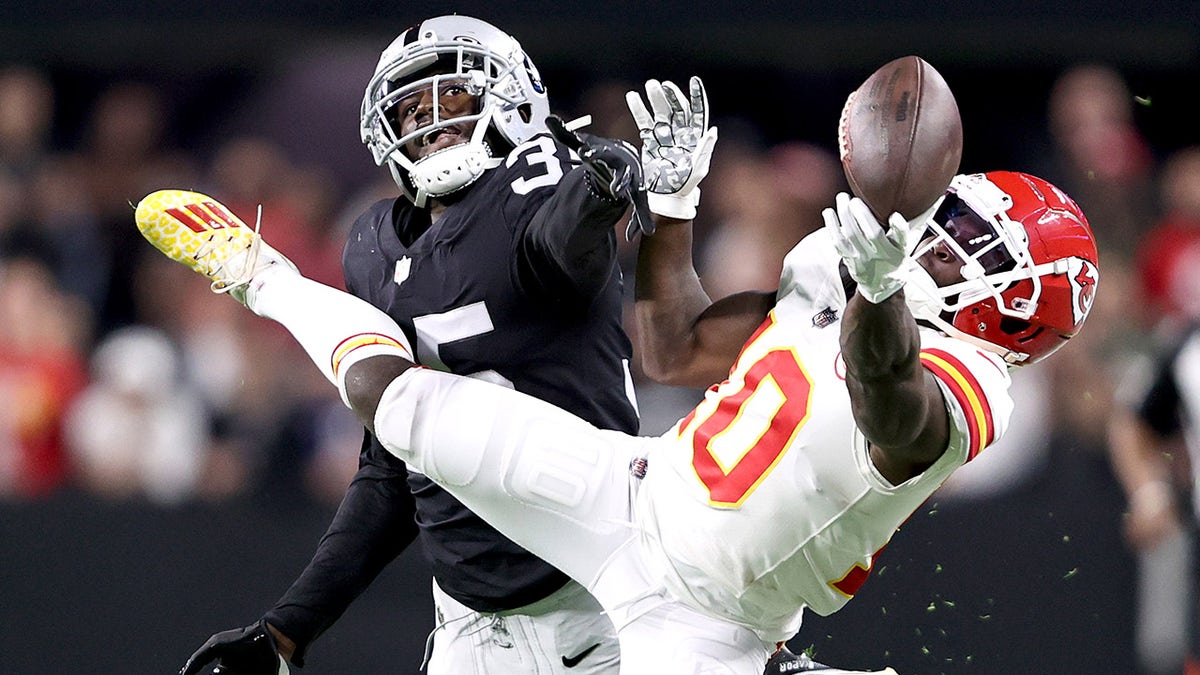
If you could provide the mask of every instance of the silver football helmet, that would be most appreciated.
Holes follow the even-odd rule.
[[[549,107],[547,95],[537,70],[514,38],[482,20],[453,15],[429,19],[405,31],[384,50],[371,80],[366,89],[361,110],[361,137],[379,166],[387,165],[403,193],[418,206],[424,206],[428,196],[438,197],[466,187],[479,178],[484,171],[501,163],[488,143],[505,142],[514,146],[545,130]],[[450,127],[455,132],[474,122],[474,130],[465,141],[436,151],[415,161],[404,153],[404,145],[414,140],[432,138],[430,134]],[[430,122],[406,134],[400,129],[401,103],[418,92],[431,92],[434,103]],[[452,87],[476,97],[478,106],[468,114],[443,119],[444,108],[437,98]]]

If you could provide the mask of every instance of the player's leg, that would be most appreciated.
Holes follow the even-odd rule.
[[[203,195],[170,191],[149,196],[138,206],[138,226],[155,247],[211,278],[216,289],[236,289],[249,308],[284,325],[376,434],[387,449],[434,480],[503,533],[587,587],[603,605],[619,631],[625,672],[724,672],[757,675],[769,652],[747,629],[707,619],[665,597],[639,542],[640,533],[632,518],[632,505],[640,479],[631,474],[630,465],[654,439],[641,439],[599,429],[551,404],[493,385],[412,366],[408,341],[388,316],[359,299],[304,278],[220,205]]]
[[[328,379],[337,384],[345,400],[393,453],[437,482],[504,533],[589,588],[611,554],[636,536],[631,520],[631,458],[645,440],[600,430],[548,403],[497,386],[429,370],[412,368],[411,349],[401,330],[383,312],[360,299],[305,278],[243,222],[212,198],[195,192],[164,190],[145,197],[135,210],[139,230],[160,251],[211,279],[214,290],[229,292],[260,315],[276,320],[289,330]]]
[[[600,429],[548,403],[492,384],[425,369],[405,370],[382,394],[374,420],[374,431],[384,447],[418,471],[427,475],[504,534],[590,589],[612,555],[636,539],[639,533],[632,522],[632,501],[639,479],[629,471],[633,460],[651,440]],[[348,393],[353,401],[357,396],[358,370],[376,367],[377,358],[360,362],[350,370]],[[612,599],[619,602],[620,592],[614,591]]]
[[[225,207],[208,195],[180,190],[160,190],[144,198],[136,208],[136,222],[142,235],[165,255],[208,277],[215,292],[227,293],[259,315],[276,320],[291,332],[326,378],[337,385],[346,401],[344,375],[349,366],[361,359],[380,354],[396,356],[411,367],[412,351],[405,335],[390,317],[361,299],[303,277],[287,259],[264,242],[259,235]]]
[[[580,585],[572,581],[563,588],[535,603],[512,611],[496,614],[476,612],[446,594],[434,581],[433,587],[437,624],[432,636],[432,647],[427,671],[429,675],[475,675],[537,672],[546,675],[617,675],[619,667],[619,647],[614,628],[595,599]]]
[[[622,672],[635,673],[669,673],[685,675],[762,675],[766,663],[776,645],[766,643],[748,628],[707,616],[678,602],[667,602],[638,617],[621,632]]]

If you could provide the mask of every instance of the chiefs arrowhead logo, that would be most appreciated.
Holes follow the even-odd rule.
[[[1068,271],[1072,292],[1072,308],[1073,320],[1077,325],[1085,319],[1094,302],[1099,277],[1098,270],[1094,264],[1082,258],[1073,257],[1068,260],[1069,267]]]

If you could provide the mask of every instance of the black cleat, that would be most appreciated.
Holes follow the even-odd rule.
[[[824,665],[816,662],[806,654],[794,654],[784,646],[769,660],[764,675],[789,675],[797,673],[813,673],[817,675],[897,675],[895,671],[889,667],[882,670],[872,671],[847,670]]]

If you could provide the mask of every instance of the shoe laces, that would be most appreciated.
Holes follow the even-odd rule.
[[[235,244],[236,234],[221,235],[214,229],[208,238],[197,250],[193,257],[197,262],[205,264],[204,274],[212,280],[210,287],[213,292],[219,294],[229,293],[249,283],[257,264],[262,240],[259,231],[261,226],[262,204],[257,209],[256,220],[250,244],[246,247],[244,254],[240,255],[236,252],[225,254],[217,253],[219,249]],[[230,266],[235,259],[241,261],[239,269],[235,270]]]

